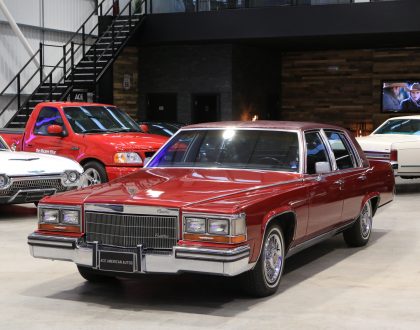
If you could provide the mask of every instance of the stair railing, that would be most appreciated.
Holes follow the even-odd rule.
[[[55,66],[45,65],[44,60],[45,47],[56,47],[56,45],[49,45],[41,43],[39,49],[28,61],[4,89],[0,94],[0,96],[5,96],[7,91],[12,89],[15,84],[16,92],[7,93],[13,95],[10,101],[0,111],[0,117],[6,110],[11,109],[12,104],[17,103],[15,117],[20,110],[26,108],[27,115],[29,115],[29,107],[28,102],[37,92],[41,86],[49,85],[49,92],[46,100],[53,100],[53,95],[57,90],[60,84],[70,77],[74,83],[74,69],[78,62],[78,60],[83,58],[92,46],[98,38],[97,31],[99,27],[99,20],[94,21],[90,23],[97,13],[101,16],[105,16],[111,13],[114,8],[114,3],[112,2],[109,7],[104,8],[106,0],[102,0],[95,8],[78,29],[62,47],[63,51],[63,56]],[[132,9],[133,4],[139,3],[141,8],[145,7],[145,13],[147,13],[147,0],[130,0],[117,16],[115,16],[111,25],[103,34],[113,27],[116,20],[121,17],[123,12],[128,8],[129,12],[130,22],[133,14]],[[28,79],[22,83],[23,72],[28,69],[36,56],[40,56],[40,66],[30,73]],[[25,88],[28,87],[33,80],[38,74],[40,78],[40,83],[25,100],[22,99],[25,94],[23,94]],[[71,85],[65,93],[65,98],[71,92]],[[54,74],[58,75],[58,81],[54,78]],[[45,68],[51,69],[47,74]],[[61,68],[62,74],[57,73]],[[92,29],[87,25],[93,25]],[[118,34],[111,34],[116,37]],[[94,49],[94,55],[97,50]],[[97,81],[95,76],[95,82]]]

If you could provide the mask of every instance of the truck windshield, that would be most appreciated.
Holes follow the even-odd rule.
[[[125,113],[116,107],[106,106],[73,106],[63,108],[64,113],[72,128],[75,133],[104,133],[127,132],[141,132],[138,124]]]
[[[397,119],[395,120],[391,120],[387,122],[381,127],[374,132],[374,134],[399,134],[416,135],[420,135],[420,120],[412,119]]]
[[[275,170],[293,172],[299,172],[299,151],[298,134],[294,132],[279,131],[227,129],[217,129],[215,130],[187,130],[179,132],[153,159],[146,167],[177,167],[210,168],[235,168],[269,170]]]

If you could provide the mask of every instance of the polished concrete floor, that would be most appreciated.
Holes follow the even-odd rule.
[[[94,285],[83,281],[72,263],[34,259],[30,257],[25,237],[36,227],[36,209],[30,205],[16,206],[0,206],[0,329],[252,329],[420,329],[420,180],[411,180],[400,183],[395,201],[386,207],[379,210],[374,219],[374,230],[368,247],[352,249],[346,247],[340,235],[288,259],[280,289],[276,295],[262,299],[252,299],[241,294],[232,280],[194,275],[145,277],[138,280],[123,280],[108,284]]]

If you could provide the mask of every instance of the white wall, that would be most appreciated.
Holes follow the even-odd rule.
[[[44,18],[44,27],[46,28],[67,31],[75,31],[92,11],[95,9],[95,0],[3,0],[17,23],[40,27],[42,26],[42,17]],[[5,21],[4,15],[0,12],[0,21]],[[44,15],[42,16],[42,7]]]

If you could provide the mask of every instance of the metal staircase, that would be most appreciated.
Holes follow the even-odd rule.
[[[12,98],[0,112],[0,116],[8,110],[16,110],[16,112],[6,125],[7,128],[24,128],[29,117],[34,108],[39,102],[48,101],[54,101],[73,100],[78,93],[90,93],[95,94],[97,84],[107,70],[113,63],[129,40],[142,23],[147,12],[147,0],[130,0],[115,16],[111,16],[115,10],[113,2],[105,9],[105,4],[111,1],[103,0],[88,17],[65,45],[50,45],[41,43],[39,49],[24,66],[0,94],[0,96],[10,95],[11,88],[16,87],[16,92],[12,94]],[[44,60],[44,55],[46,48],[62,48],[62,57],[55,66],[45,65]],[[107,16],[112,20],[104,32],[98,35],[99,19],[95,21],[96,15],[101,16]],[[34,69],[33,61],[34,57],[39,57],[40,66]],[[34,81],[39,80],[39,85]],[[24,76],[29,78],[23,80]]]

